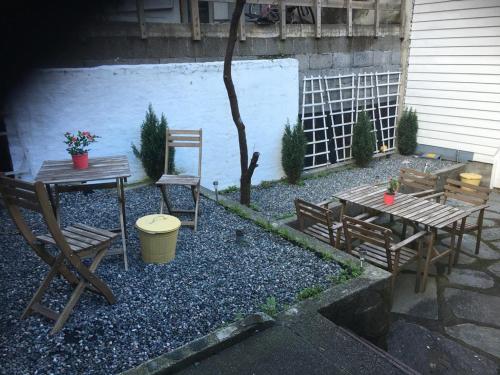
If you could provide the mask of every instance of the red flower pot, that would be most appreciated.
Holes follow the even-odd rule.
[[[390,194],[386,192],[384,192],[384,202],[386,205],[390,205],[394,204],[395,194]]]
[[[87,169],[88,167],[88,153],[83,153],[85,154],[78,154],[72,155],[73,165],[75,169]]]

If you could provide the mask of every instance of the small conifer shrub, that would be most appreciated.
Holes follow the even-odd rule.
[[[418,118],[416,111],[411,109],[405,109],[401,115],[397,130],[397,142],[399,153],[403,155],[411,155],[415,153],[417,146]]]
[[[140,159],[147,175],[151,180],[156,181],[161,177],[164,172],[166,143],[166,131],[168,127],[167,121],[163,113],[160,119],[156,115],[151,104],[150,104],[146,113],[146,117],[141,126],[141,135],[140,150],[132,143],[132,148],[135,156]],[[174,162],[175,150],[170,147],[168,173],[175,173],[175,164]]]
[[[284,171],[290,184],[295,184],[299,182],[303,170],[305,153],[306,153],[307,141],[300,121],[299,119],[293,128],[287,120],[287,122],[282,140],[282,153],[281,157],[282,165]]]
[[[354,126],[352,140],[352,155],[357,165],[361,167],[367,166],[373,158],[375,143],[375,139],[371,123],[367,113],[363,110],[358,116],[358,120]]]

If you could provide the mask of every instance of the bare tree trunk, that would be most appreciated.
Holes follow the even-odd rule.
[[[237,39],[237,30],[246,0],[237,0],[231,21],[228,42],[224,62],[224,81],[228,95],[233,119],[237,129],[240,152],[240,166],[241,170],[240,185],[240,204],[250,205],[250,200],[251,180],[258,161],[259,155],[258,151],[253,153],[250,163],[248,163],[248,151],[245,127],[240,114],[237,95],[236,94],[232,78],[232,73],[231,68],[234,50]]]

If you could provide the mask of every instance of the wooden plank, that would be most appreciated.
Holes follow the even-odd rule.
[[[243,11],[240,17],[239,24],[239,40],[242,41],[246,41],[246,23],[245,12]]]
[[[190,0],[191,19],[192,35],[192,40],[197,41],[201,40],[201,29],[200,22],[199,7],[198,0]]]
[[[80,229],[100,235],[110,238],[114,238],[118,235],[117,234],[103,229],[97,228],[92,227],[84,224],[78,223],[73,225],[73,227]]]
[[[315,0],[316,21],[315,28],[315,35],[317,39],[321,38],[321,34],[322,14],[322,0]]]
[[[136,0],[136,6],[138,22],[140,30],[141,38],[142,39],[147,39],[148,35],[147,34],[146,23],[144,9],[144,0]]]
[[[286,33],[287,28],[286,23],[286,2],[285,0],[281,0],[280,3],[280,36],[281,40],[285,40],[287,36]]]
[[[352,0],[346,0],[347,2],[347,35],[348,37],[352,37],[353,35],[352,16]]]

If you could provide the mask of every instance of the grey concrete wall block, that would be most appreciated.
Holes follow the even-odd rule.
[[[247,40],[245,41],[238,41],[235,46],[235,55],[244,56],[252,56],[253,54],[253,40],[256,38],[247,38]]]
[[[373,64],[377,66],[380,66],[391,65],[392,51],[374,51],[373,56]]]
[[[332,68],[333,64],[333,57],[331,53],[328,53],[324,54],[312,54],[310,55],[309,64],[310,69],[314,70],[315,69],[325,69]]]
[[[373,51],[365,51],[363,52],[354,52],[353,55],[353,66],[358,67],[368,67],[373,65],[374,54]]]
[[[159,61],[160,64],[183,63],[191,63],[196,61],[196,59],[194,58],[188,58],[184,57],[182,58],[160,58]]]
[[[154,58],[160,58],[169,57],[169,52],[170,46],[169,39],[165,38],[149,38],[144,41],[146,45],[147,57]]]
[[[293,48],[295,53],[302,54],[307,54],[316,53],[317,49],[316,40],[313,38],[293,38]]]
[[[191,46],[191,41],[187,38],[169,38],[169,52],[167,57],[193,57],[190,50]]]
[[[391,60],[391,64],[396,65],[400,65],[401,58],[401,54],[400,51],[393,51],[392,53]]]
[[[202,48],[203,54],[201,55],[196,55],[197,58],[206,57],[224,57],[227,44],[227,38],[205,38],[201,41],[203,49]]]
[[[267,46],[267,40],[263,38],[254,38],[253,41],[252,49],[253,55],[262,56],[268,55]]]
[[[281,55],[292,55],[299,52],[294,51],[293,39],[292,38],[288,38],[284,40],[278,39],[276,39],[276,44],[278,48],[280,56]],[[271,40],[268,40],[268,50],[269,48],[270,50],[269,45],[271,42]]]
[[[305,72],[309,70],[309,60],[310,56],[306,54],[301,54],[293,56],[295,58],[299,61],[299,71],[301,72]]]
[[[352,66],[352,54],[350,53],[338,52],[340,53],[334,53],[333,56],[333,67],[336,68],[343,68]]]

